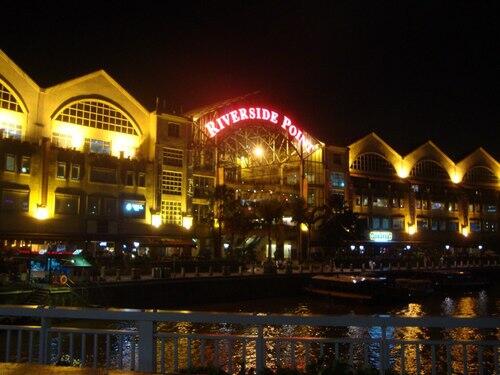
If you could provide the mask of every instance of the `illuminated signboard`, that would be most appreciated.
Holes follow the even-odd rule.
[[[369,234],[369,238],[371,241],[378,242],[387,242],[392,241],[393,236],[392,232],[388,231],[370,231]]]
[[[219,117],[212,121],[207,122],[205,126],[211,138],[217,135],[223,129],[244,121],[254,120],[265,121],[282,128],[293,138],[309,152],[313,151],[318,146],[312,144],[312,142],[303,132],[299,127],[292,123],[290,118],[275,111],[259,107],[246,107],[233,110]]]

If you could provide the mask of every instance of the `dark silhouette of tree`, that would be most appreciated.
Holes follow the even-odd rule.
[[[268,260],[270,263],[272,256],[271,241],[273,229],[282,219],[285,209],[284,203],[274,199],[266,199],[258,202],[256,209],[257,209],[257,218],[261,220],[262,224],[262,228],[267,232],[268,242]]]

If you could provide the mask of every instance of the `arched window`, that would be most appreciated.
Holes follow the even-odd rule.
[[[0,80],[0,132],[2,132],[4,137],[9,138],[21,139],[22,135],[22,129],[25,122],[25,116],[26,111],[18,97],[14,93],[8,86],[7,84]]]
[[[358,156],[353,162],[350,167],[352,171],[357,171],[361,172],[381,174],[388,175],[392,175],[397,174],[392,164],[380,155],[373,153],[366,153]]]
[[[0,108],[17,112],[24,113],[24,111],[21,105],[18,100],[9,88],[0,80]]]
[[[65,108],[56,116],[55,120],[67,123],[80,125],[84,126],[127,134],[138,135],[136,128],[131,120],[123,111],[109,103],[96,99],[84,99],[73,103]]]
[[[477,184],[494,184],[498,183],[498,179],[495,175],[489,168],[482,166],[475,166],[468,170],[463,179],[464,183]]]
[[[415,164],[410,173],[411,177],[431,179],[444,180],[448,180],[450,179],[449,175],[446,170],[442,167],[436,162],[432,160],[421,160]]]

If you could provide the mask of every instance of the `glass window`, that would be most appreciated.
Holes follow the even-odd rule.
[[[457,220],[450,220],[448,224],[448,230],[452,232],[458,232],[459,228],[459,224]]]
[[[337,153],[333,153],[332,156],[332,163],[337,165],[341,165],[342,159],[342,154]]]
[[[372,229],[380,229],[381,227],[380,218],[376,217],[373,217],[372,220]]]
[[[178,138],[180,135],[180,124],[170,123],[168,125],[168,136]]]
[[[99,197],[93,196],[89,196],[88,199],[87,210],[87,214],[95,216],[99,215],[99,211],[100,201]]]
[[[214,188],[214,177],[201,176],[193,175],[194,191],[194,198],[209,198],[213,196]]]
[[[474,206],[473,204],[469,204],[468,207],[468,212],[470,213],[474,212]]]
[[[134,218],[144,218],[145,216],[145,202],[143,201],[129,200],[124,200],[122,203],[122,212],[124,216]]]
[[[429,210],[429,201],[427,200],[422,200],[422,209],[425,210]]]
[[[20,172],[23,174],[29,174],[30,172],[30,163],[31,159],[30,156],[22,156]]]
[[[416,201],[416,208],[418,209],[422,209],[422,200],[418,199]]]
[[[431,219],[431,227],[432,231],[438,231],[439,229],[439,220],[435,219]]]
[[[182,172],[167,171],[163,170],[162,173],[162,194],[178,195],[182,195]]]
[[[492,205],[491,204],[483,206],[485,207],[485,212],[488,213],[496,213],[497,211],[497,207],[496,205]]]
[[[90,181],[92,182],[105,183],[112,184],[116,184],[116,170],[114,169],[101,168],[95,167],[91,167],[90,176]]]
[[[481,221],[476,219],[472,219],[471,218],[470,223],[471,232],[480,232],[481,230]]]
[[[6,154],[5,163],[5,170],[8,171],[15,172],[16,168],[16,159],[15,155],[10,154]]]
[[[431,209],[434,210],[442,210],[446,207],[445,206],[443,202],[438,202],[434,201],[432,202],[431,203]]]
[[[0,81],[0,108],[21,113],[23,113],[24,112],[20,104],[14,95],[8,87],[2,83],[1,79]],[[0,129],[2,128],[0,125]],[[0,124],[1,126],[1,121]]]
[[[134,186],[134,178],[135,173],[132,171],[127,171],[126,174],[126,185],[129,186]]]
[[[2,197],[1,206],[2,210],[8,211],[23,212],[27,212],[29,209],[29,191],[20,191],[3,189],[2,193]]]
[[[345,184],[344,173],[336,172],[332,172],[330,175],[330,184],[331,188],[337,189],[346,187],[345,186]]]
[[[66,162],[57,162],[56,171],[56,177],[59,179],[66,179]]]
[[[413,184],[411,186],[411,190],[414,192],[418,193],[419,191],[419,185]]]
[[[363,203],[362,201],[364,207],[368,206],[369,202],[369,200],[367,196],[363,196]]]
[[[376,207],[388,207],[388,199],[383,197],[375,197],[373,202],[373,206]]]
[[[116,216],[117,198],[105,197],[103,200],[103,213],[105,216],[112,217]]]
[[[393,229],[398,230],[403,230],[404,228],[404,218],[400,217],[396,218],[393,218],[392,224]]]
[[[390,227],[390,223],[389,218],[382,218],[382,229],[389,229]]]
[[[179,149],[175,149],[171,148],[163,147],[162,154],[163,158],[163,164],[166,165],[177,166],[181,167],[183,164],[183,150]]]
[[[428,230],[429,228],[429,220],[426,218],[418,218],[417,221],[417,225],[418,229],[423,230]]]
[[[67,148],[72,148],[72,137],[69,135],[56,132],[52,132],[52,142],[56,147]]]
[[[440,220],[439,223],[439,230],[442,231],[446,231],[446,221],[444,220]]]
[[[481,204],[477,203],[475,203],[474,206],[474,211],[478,213],[482,212],[481,211]]]
[[[79,180],[80,178],[80,165],[78,164],[72,164],[71,167],[71,177],[70,175],[71,180]]]
[[[210,206],[208,205],[197,204],[193,204],[192,208],[193,212],[193,217],[196,222],[201,223],[206,223],[210,220],[211,216]]]
[[[145,187],[146,183],[146,174],[141,172],[139,173],[138,174],[138,178],[137,185],[140,187]]]
[[[85,149],[92,153],[105,154],[111,155],[111,143],[107,141],[86,138],[85,141]]]
[[[78,214],[79,210],[79,197],[72,195],[62,195],[56,194],[55,199],[55,213],[62,215],[74,215]]]
[[[357,206],[361,206],[361,198],[358,194],[356,197],[355,195],[355,205]]]
[[[180,225],[182,224],[182,215],[181,206],[182,208],[181,202],[175,201],[161,201],[161,209],[162,221],[165,223],[170,223]]]
[[[86,99],[73,103],[62,110],[55,119],[67,123],[91,127],[94,128],[134,135],[138,135],[133,124],[123,111],[112,105],[96,99]]]

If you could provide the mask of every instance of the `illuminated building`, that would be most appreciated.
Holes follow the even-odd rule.
[[[191,238],[196,238],[198,250],[213,248],[213,232],[221,228],[214,197],[215,186],[223,185],[233,188],[239,198],[250,204],[270,198],[286,201],[302,196],[310,207],[323,205],[330,194],[341,194],[365,223],[367,237],[379,241],[429,241],[458,239],[478,242],[498,231],[498,188],[499,164],[485,150],[479,149],[460,162],[454,163],[430,141],[403,158],[374,133],[346,147],[326,145],[309,133],[307,128],[281,110],[243,98],[227,101],[179,115],[149,111],[106,73],[102,70],[42,89],[0,50],[0,241],[3,246],[28,242],[64,240],[93,245],[115,242],[125,246],[137,241],[143,246],[184,247],[184,253],[190,254]],[[282,228],[273,240],[272,249],[282,248],[286,257],[296,254],[298,236],[309,235],[307,231],[299,231],[291,220],[291,213],[285,212]]]
[[[453,161],[432,142],[427,142],[403,157],[373,132],[349,146],[349,172],[350,178],[349,195],[351,206],[363,221],[366,233],[384,243],[413,241],[431,246],[443,245],[448,241],[459,247],[465,247],[485,241],[494,244],[498,237],[498,216],[500,167],[498,162],[481,147],[457,163]]]

